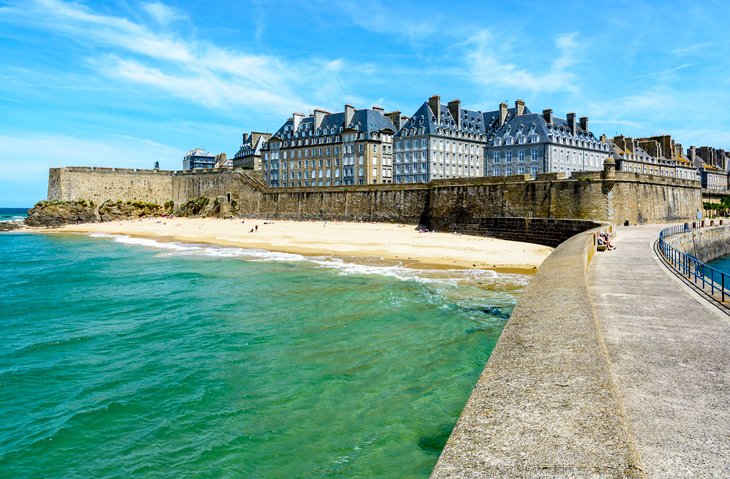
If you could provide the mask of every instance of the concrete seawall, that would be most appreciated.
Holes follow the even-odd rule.
[[[680,251],[693,255],[701,261],[706,263],[723,256],[730,254],[730,226],[723,226],[719,227],[710,227],[668,237],[664,240],[672,246]]]
[[[521,297],[490,358],[432,474],[432,478],[551,477],[641,477],[639,462],[611,376],[606,349],[599,331],[588,289],[587,268],[595,250],[593,231],[577,235],[560,245],[543,264]]]

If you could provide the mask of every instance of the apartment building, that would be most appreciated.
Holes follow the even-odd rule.
[[[380,107],[356,110],[352,105],[345,105],[344,112],[332,113],[317,109],[307,117],[300,113],[295,113],[271,137],[262,148],[262,160],[264,179],[271,187],[295,187],[379,184],[392,183],[392,143],[396,128]]]
[[[603,169],[603,162],[610,152],[608,143],[603,139],[596,138],[588,128],[588,117],[583,117],[576,121],[576,113],[568,113],[566,119],[558,118],[553,115],[552,109],[545,109],[541,115],[529,111],[522,100],[516,100],[514,108],[508,108],[507,103],[501,103],[498,110],[484,113],[485,125],[487,136],[485,170],[487,176],[505,176],[529,174],[533,176],[539,173],[551,172],[596,171]]]
[[[486,139],[482,112],[462,108],[460,100],[454,100],[445,105],[441,104],[440,97],[436,94],[422,104],[416,111],[398,130],[394,138],[395,154],[394,161],[394,183],[424,183],[435,179],[479,177],[484,175],[483,164],[484,147]],[[401,119],[399,111],[393,116]]]

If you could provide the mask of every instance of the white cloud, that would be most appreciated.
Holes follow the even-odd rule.
[[[460,45],[466,48],[466,68],[472,80],[483,85],[529,90],[534,94],[541,92],[554,92],[558,91],[577,92],[576,80],[575,74],[569,70],[575,63],[575,52],[578,47],[575,33],[561,35],[556,37],[554,42],[559,53],[546,70],[542,71],[519,66],[508,59],[512,56],[511,44],[509,39],[497,38],[488,32],[483,30]]]
[[[179,12],[177,10],[158,2],[153,2],[151,3],[143,3],[142,8],[161,25],[164,26],[180,20],[186,19],[187,17]]]
[[[10,17],[13,21],[64,34],[76,40],[87,42],[106,50],[103,54],[94,53],[87,62],[112,83],[118,80],[137,85],[145,85],[209,108],[222,109],[233,109],[243,106],[262,111],[275,111],[281,114],[288,114],[292,111],[307,111],[312,107],[303,97],[321,98],[320,90],[331,92],[331,75],[344,68],[342,60],[321,60],[309,58],[294,62],[267,55],[253,54],[219,47],[211,43],[188,39],[167,30],[154,30],[149,26],[120,17],[100,14],[86,6],[57,0],[31,0],[26,6],[10,8],[0,14],[0,21]],[[181,18],[181,14],[160,3],[145,3],[142,8],[162,26]]]

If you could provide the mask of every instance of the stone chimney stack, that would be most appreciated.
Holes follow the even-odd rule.
[[[553,123],[553,110],[551,109],[544,109],[543,111],[543,115],[544,119],[547,123],[552,125]]]
[[[440,95],[434,95],[429,98],[428,103],[430,108],[432,112],[436,118],[436,124],[439,125],[440,123]]]
[[[524,114],[525,107],[525,103],[523,100],[519,99],[515,101],[515,116],[519,116]]]
[[[304,118],[304,114],[302,113],[293,113],[292,118],[292,122],[293,132],[296,132],[300,124],[302,119]]]
[[[507,104],[503,102],[499,104],[499,126],[501,127],[506,121],[507,116],[508,112]]]
[[[398,131],[401,127],[400,119],[401,117],[401,112],[399,111],[391,111],[393,112],[388,112],[384,114],[394,125]]]
[[[324,117],[329,113],[325,111],[320,109],[315,109],[314,112],[314,128],[315,130],[320,128],[322,124]]]
[[[576,114],[570,111],[567,115],[567,120],[568,126],[574,136],[577,132],[576,115]]]
[[[586,116],[582,117],[580,117],[580,127],[583,131],[587,133],[588,131],[588,117]]]
[[[633,138],[628,137],[630,138],[626,138],[626,149],[628,149],[632,154],[635,153],[635,143],[633,139]]]
[[[344,107],[345,117],[344,122],[344,126],[347,127],[352,121],[354,117],[355,109],[352,105],[346,104]]]
[[[246,144],[248,142],[249,134],[247,133],[243,133],[242,144]]]
[[[461,108],[461,100],[458,99],[448,102],[448,108],[452,116],[456,123],[457,128],[461,128],[461,114],[460,116]]]
[[[380,113],[380,114],[384,114],[384,108],[380,106],[373,106],[372,109],[373,110]]]

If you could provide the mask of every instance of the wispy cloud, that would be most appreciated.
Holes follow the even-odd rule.
[[[101,14],[83,5],[55,0],[33,0],[23,6],[9,7],[0,15],[0,19],[11,17],[14,21],[63,34],[79,41],[88,42],[107,51],[101,54],[91,54],[86,62],[111,81],[121,80],[138,85],[145,85],[209,108],[226,109],[242,107],[286,113],[295,110],[308,110],[312,105],[303,98],[315,96],[323,84],[328,89],[331,59],[323,60],[308,58],[294,62],[268,55],[254,54],[220,47],[211,43],[190,39],[165,29],[161,30],[120,17]],[[184,15],[160,3],[145,3],[142,8],[160,25],[168,25]]]
[[[672,50],[672,53],[676,55],[683,55],[692,54],[709,47],[713,45],[713,42],[709,41],[697,43],[684,47],[677,48]]]
[[[177,10],[158,2],[154,2],[150,3],[143,3],[142,8],[162,26],[166,26],[177,21],[187,19],[187,16]]]
[[[536,65],[519,66],[510,59],[513,53],[509,39],[498,38],[487,31],[483,30],[462,44],[465,49],[465,64],[470,77],[476,82],[490,86],[505,87],[523,90],[530,90],[533,94],[539,92],[554,92],[559,91],[574,92],[578,90],[575,80],[576,76],[570,69],[576,62],[576,51],[579,46],[576,40],[577,34],[573,33],[560,35],[553,40],[558,54],[551,62],[547,68],[542,70]],[[542,58],[541,54],[534,58]]]

